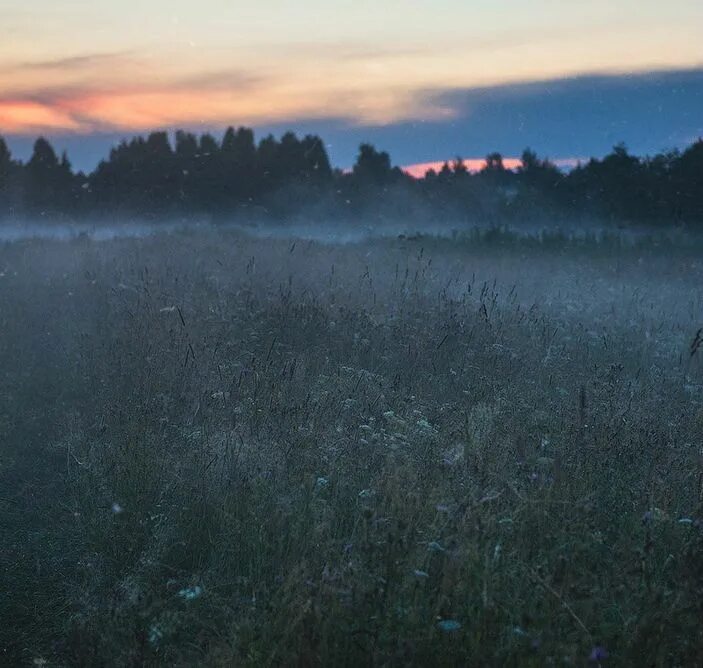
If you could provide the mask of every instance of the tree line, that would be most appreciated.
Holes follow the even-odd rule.
[[[333,169],[322,138],[310,134],[301,138],[289,131],[279,139],[269,135],[257,142],[251,128],[228,128],[222,137],[179,131],[172,138],[164,131],[123,141],[89,174],[74,171],[66,153],[59,156],[47,138],[36,139],[31,157],[23,163],[13,158],[6,142],[0,137],[0,218],[48,216],[55,218],[115,217],[128,215],[146,218],[207,215],[217,219],[240,214],[282,219],[295,216],[356,218],[361,215],[379,219],[411,216],[481,222],[553,217],[606,219],[626,223],[703,224],[703,139],[685,148],[642,158],[631,154],[623,144],[601,159],[591,159],[566,172],[528,148],[523,152],[521,167],[507,170],[499,153],[489,154],[481,171],[469,172],[460,156],[417,180],[392,163],[389,154],[363,143],[351,170]]]

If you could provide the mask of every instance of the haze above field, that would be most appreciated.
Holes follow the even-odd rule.
[[[9,591],[0,609],[0,652],[7,665],[258,666],[262,665],[509,666],[552,665],[694,666],[703,648],[703,520],[700,496],[703,407],[701,241],[655,239],[625,244],[616,236],[580,240],[487,233],[449,239],[387,238],[342,245],[249,236],[231,229],[213,228],[120,239],[23,240],[0,244],[0,465],[0,528],[7,539],[0,564]]]
[[[138,3],[18,1],[8,0],[0,11],[6,36],[0,47],[0,130],[20,159],[29,154],[29,137],[44,132],[70,154],[77,168],[91,169],[116,139],[153,128],[219,129],[230,123],[252,125],[262,132],[289,129],[323,134],[335,165],[349,166],[360,140],[372,141],[405,165],[447,159],[458,153],[479,158],[492,149],[514,157],[528,144],[559,160],[602,154],[620,140],[641,154],[684,145],[703,133],[702,6],[693,0],[608,3],[602,0],[580,5],[517,1],[500,4],[448,0],[438,4],[414,2],[290,3],[269,0],[252,6],[218,0]]]

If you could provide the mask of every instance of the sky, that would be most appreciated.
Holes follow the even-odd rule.
[[[149,130],[181,128],[219,131],[228,125],[248,125],[263,133],[290,130],[321,133],[336,165],[351,165],[359,141],[370,139],[402,164],[429,163],[456,155],[474,159],[493,149],[515,156],[527,145],[563,161],[600,154],[621,140],[640,153],[681,146],[703,134],[703,3],[699,0],[529,0],[353,0],[259,0],[255,3],[223,0],[4,0],[0,8],[0,130],[19,157],[25,157],[36,134],[48,135],[81,168],[90,169],[118,139]]]

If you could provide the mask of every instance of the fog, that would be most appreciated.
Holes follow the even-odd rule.
[[[181,232],[212,231],[241,232],[250,237],[262,238],[311,240],[327,244],[359,243],[365,240],[421,236],[454,239],[494,233],[537,239],[557,235],[573,240],[588,238],[595,241],[614,240],[625,245],[652,238],[658,241],[676,241],[680,243],[695,241],[700,236],[683,228],[654,229],[650,226],[636,226],[618,227],[598,219],[582,220],[575,226],[547,219],[540,223],[535,222],[494,224],[451,221],[427,223],[416,220],[386,219],[369,223],[362,220],[339,220],[332,217],[325,223],[318,219],[309,221],[302,216],[286,222],[261,221],[236,218],[214,222],[208,218],[166,219],[155,221],[132,219],[63,222],[55,220],[45,221],[41,219],[7,219],[0,222],[0,243],[36,239],[64,241],[82,237],[97,241],[137,238]]]
[[[489,646],[465,637],[479,663],[524,664],[530,657],[578,664],[600,647],[636,666],[662,646],[652,627],[679,639],[668,650],[684,666],[700,647],[698,573],[701,550],[700,497],[703,372],[699,357],[703,280],[702,243],[694,235],[606,231],[602,225],[567,234],[547,226],[539,230],[390,225],[269,226],[175,222],[69,226],[37,222],[0,228],[0,428],[2,432],[0,515],[8,542],[0,557],[0,568],[16,592],[0,616],[0,638],[9,657],[69,664],[253,665],[309,655],[323,638],[331,663],[399,663],[397,642],[429,660],[440,644],[448,666],[460,663],[466,646],[454,641],[469,630],[503,640]],[[621,611],[615,618],[602,614],[605,599]],[[349,634],[362,623],[368,634]]]

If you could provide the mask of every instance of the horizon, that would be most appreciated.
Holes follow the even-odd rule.
[[[146,132],[136,135],[126,136],[111,145],[103,156],[88,169],[84,169],[75,165],[68,150],[60,148],[60,136],[57,147],[55,138],[41,134],[33,137],[25,137],[25,142],[19,151],[12,151],[13,145],[17,141],[8,141],[0,134],[0,140],[5,141],[9,148],[13,159],[18,160],[20,164],[26,165],[30,158],[37,140],[44,139],[48,141],[58,156],[65,155],[72,169],[76,174],[83,173],[87,175],[95,171],[100,163],[108,160],[111,148],[140,137],[144,139],[153,132]],[[486,166],[487,158],[478,156],[466,157],[456,155],[450,158],[409,164],[397,164],[393,165],[414,178],[421,179],[430,171],[439,172],[445,164],[452,166],[459,159],[469,172],[475,173],[480,171]],[[598,159],[603,156],[573,157],[552,159],[548,156],[543,157],[563,171],[573,168],[592,159]],[[522,156],[500,155],[505,169],[514,171],[522,165]],[[163,130],[167,135],[169,144],[174,151],[176,146],[176,135],[181,129]],[[346,173],[351,173],[352,165],[335,165],[333,162],[332,167]],[[214,137],[217,142],[221,144],[222,136],[215,133],[207,133]],[[274,135],[255,134],[255,140],[260,141],[266,136]],[[525,146],[525,150],[532,149]],[[281,139],[279,134],[276,139]]]
[[[5,141],[12,157],[22,165],[26,165],[31,157],[37,140],[47,140],[58,156],[63,155],[67,158],[72,171],[77,174],[83,173],[87,176],[95,171],[101,162],[108,162],[110,150],[138,138],[145,139],[155,132],[165,132],[171,149],[176,151],[176,136],[182,129],[167,129],[148,132],[121,138],[118,142],[114,142],[108,151],[88,169],[77,168],[67,150],[57,147],[51,137],[40,134],[34,137],[26,137],[26,143],[20,152],[12,152],[12,141],[8,142],[1,134],[0,140]],[[459,155],[441,160],[434,160],[409,164],[393,164],[393,155],[389,156],[393,165],[415,179],[422,179],[431,171],[438,173],[446,165],[454,170],[454,166],[459,160],[469,173],[478,173],[486,167],[489,155],[482,157],[466,157]],[[555,158],[535,152],[540,159],[545,160],[563,172],[567,172],[592,160],[602,160],[607,154],[598,155]],[[517,171],[523,164],[523,155],[505,155],[498,153],[506,170]],[[254,137],[257,144],[267,136],[279,141],[282,135],[258,134],[254,130]],[[351,173],[352,165],[336,165],[332,162],[331,167],[345,173]],[[636,155],[629,151],[629,148],[623,141],[610,147],[609,155],[621,146],[632,155]],[[686,149],[698,142],[703,141],[702,137],[696,137],[688,144],[676,148]],[[202,136],[206,134],[212,136],[219,145],[223,138],[216,133],[204,132]],[[650,155],[635,156],[643,160],[653,156]],[[533,147],[525,146],[524,151],[534,151]],[[197,137],[197,132],[185,131]],[[328,145],[322,139],[326,150]],[[664,150],[656,155],[666,154]]]

